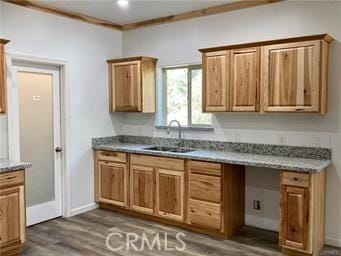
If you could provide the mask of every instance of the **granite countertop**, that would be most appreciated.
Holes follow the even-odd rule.
[[[106,142],[101,144],[97,143],[93,144],[93,149],[143,154],[154,156],[161,156],[185,159],[199,160],[223,163],[243,165],[247,166],[262,167],[285,170],[304,172],[318,172],[324,169],[331,164],[331,159],[315,159],[281,156],[277,156],[266,154],[259,154],[224,151],[203,149],[193,149],[193,151],[186,153],[181,153],[158,151],[153,151],[144,149],[156,145],[146,144],[125,143],[117,142]]]
[[[30,168],[32,165],[31,163],[21,162],[16,161],[12,161],[5,159],[0,159],[0,173],[2,173],[14,171]]]

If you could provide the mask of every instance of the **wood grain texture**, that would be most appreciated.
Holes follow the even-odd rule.
[[[112,98],[112,112],[137,112],[141,111],[141,70],[140,61],[130,61],[132,62],[117,63],[109,64],[112,65],[112,92],[113,93]]]
[[[70,18],[72,19],[81,21],[95,25],[101,26],[112,29],[117,30],[122,30],[122,26],[118,24],[93,17],[86,15],[74,12],[68,11],[54,7],[36,1],[24,0],[4,0],[2,1],[36,10],[37,10],[64,17]]]
[[[271,40],[259,41],[248,43],[230,45],[222,46],[207,48],[199,49],[200,52],[204,53],[209,52],[213,52],[231,50],[235,49],[248,48],[264,46],[278,44],[285,44],[299,42],[311,41],[320,40],[330,43],[334,40],[329,34],[315,34],[317,35],[312,35],[296,37],[288,38],[277,39]]]
[[[126,24],[122,26],[122,30],[124,31],[142,28],[152,26],[170,23],[174,22],[179,21],[211,15],[225,12],[243,9],[258,6],[281,1],[279,0],[260,0],[256,1],[252,0],[246,0],[242,1],[234,2],[216,6],[210,7],[198,10],[182,13],[177,14],[164,17],[156,18],[134,23]]]
[[[109,72],[110,112],[133,112],[154,113],[156,109],[156,59],[148,57],[140,56],[136,57],[107,60],[109,67]]]
[[[19,171],[0,174],[0,178],[1,182],[0,187],[0,254],[4,256],[15,255],[20,252],[23,244],[26,240],[26,223],[25,190],[24,186],[25,182],[24,177],[24,169]]]
[[[260,47],[255,47],[255,48],[231,50],[230,59],[231,59],[230,70],[230,85],[231,91],[230,95],[231,99],[231,110],[234,111],[253,112],[258,111],[259,103],[259,95],[260,73]]]
[[[130,165],[130,209],[135,211],[142,212],[148,214],[155,214],[155,176],[154,169],[150,167],[134,165]]]
[[[220,51],[218,52],[208,53],[204,53],[202,57],[203,67],[202,100],[202,104],[203,112],[222,112],[229,111],[230,108],[229,103],[230,105],[229,76],[229,70],[230,52],[226,51]]]
[[[178,171],[162,169],[156,169],[156,214],[162,217],[172,219],[179,221],[184,221],[184,191],[185,193],[184,185],[184,171]]]
[[[128,172],[127,165],[119,163],[105,162],[100,161],[98,169],[99,169],[99,202],[112,203],[110,204],[118,205],[124,207],[128,207]]]
[[[320,100],[320,41],[309,41],[305,42],[282,44],[266,46],[262,48],[262,73],[263,107],[264,112],[317,112],[321,109],[319,108]]]
[[[175,170],[184,171],[185,165],[185,161],[181,159],[178,159],[163,157],[147,156],[145,155],[131,154],[130,157],[130,161],[131,165],[137,165],[164,169]]]
[[[307,188],[309,188],[310,182],[310,177],[308,173],[290,172],[282,172],[281,181],[281,183],[282,185],[295,186]]]
[[[127,154],[125,153],[120,152],[104,151],[98,150],[100,151],[95,151],[97,154],[97,159],[100,160],[104,161],[117,162],[126,163],[127,161]]]

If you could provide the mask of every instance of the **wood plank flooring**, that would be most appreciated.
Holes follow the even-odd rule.
[[[27,228],[27,241],[24,247],[22,255],[33,256],[40,256],[69,255],[74,256],[83,255],[163,255],[184,255],[192,256],[207,255],[218,256],[222,255],[231,256],[253,256],[282,255],[278,246],[278,233],[258,229],[249,227],[245,227],[231,240],[223,240],[173,227],[135,218],[104,210],[96,209],[83,214],[68,218],[59,218]],[[127,233],[134,232],[138,234],[137,249],[140,249],[142,235],[144,232],[151,243],[157,232],[161,240],[161,252],[155,245],[154,250],[148,250],[147,245],[143,251],[127,250],[126,245],[123,249],[114,252],[109,250],[106,245],[106,239],[107,235],[114,232],[124,234],[122,239],[116,236],[109,240],[109,244],[113,247],[117,247],[125,244],[125,240]],[[174,251],[175,246],[182,247],[182,244],[175,238],[178,232],[184,233],[186,237],[181,237],[186,244],[186,249],[183,251]],[[324,250],[332,250],[330,255],[341,255],[341,249],[328,247]],[[165,233],[167,233],[167,248],[173,249],[173,251],[165,251]]]

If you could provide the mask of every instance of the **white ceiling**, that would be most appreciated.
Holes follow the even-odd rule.
[[[70,11],[86,15],[105,20],[122,25],[166,16],[196,10],[213,6],[219,5],[236,1],[237,0],[218,0],[220,1],[212,0],[129,0],[129,7],[123,8],[117,5],[116,0],[40,0],[39,2],[68,11]]]

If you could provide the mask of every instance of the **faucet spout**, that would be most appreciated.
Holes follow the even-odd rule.
[[[180,141],[181,139],[181,127],[182,129],[180,122],[176,120],[172,120],[171,122],[170,120],[167,130],[167,134],[170,134],[172,124],[174,123],[178,123],[177,124],[179,128],[179,133],[178,137]]]

